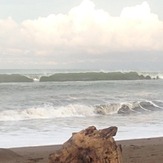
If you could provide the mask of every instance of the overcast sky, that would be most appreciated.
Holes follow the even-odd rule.
[[[124,70],[161,71],[163,71],[163,9],[162,11],[163,1],[157,0],[122,0],[68,0],[30,0],[26,1],[20,0],[0,0],[0,69],[20,68],[24,69],[29,68],[73,69]]]

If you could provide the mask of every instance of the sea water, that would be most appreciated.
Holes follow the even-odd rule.
[[[73,132],[77,132],[83,129],[93,125],[100,129],[112,126],[118,126],[118,131],[115,140],[139,138],[156,137],[163,136],[163,87],[162,72],[140,72],[138,73],[153,76],[159,76],[159,79],[145,80],[118,80],[102,80],[64,81],[39,82],[41,76],[48,76],[57,73],[65,73],[67,74],[71,72],[79,73],[78,71],[62,70],[0,70],[0,78],[3,78],[3,75],[7,75],[18,74],[33,79],[33,82],[12,82],[0,82],[0,147],[8,147],[31,146],[45,145],[60,144],[66,141],[70,137]],[[81,71],[85,73],[87,71]]]

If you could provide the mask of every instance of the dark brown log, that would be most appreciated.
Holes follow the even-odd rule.
[[[105,129],[99,130],[96,129],[96,127],[92,126],[86,129],[72,135],[72,136],[68,141],[64,143],[62,149],[59,150],[49,155],[49,163],[122,163],[120,147],[116,145],[116,143],[113,138],[113,136],[115,136],[117,131],[117,127],[110,127]]]

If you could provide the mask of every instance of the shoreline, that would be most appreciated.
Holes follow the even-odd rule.
[[[117,144],[121,144],[122,148],[122,151],[123,163],[153,163],[157,162],[158,163],[162,163],[163,157],[163,137],[157,137],[153,138],[146,138],[138,139],[122,140],[116,141]],[[48,158],[51,153],[55,152],[55,150],[59,149],[63,146],[61,145],[50,145],[46,146],[38,146],[28,147],[8,148],[0,148],[0,162],[7,163],[48,163]]]

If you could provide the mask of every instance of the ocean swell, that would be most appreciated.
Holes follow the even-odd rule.
[[[86,73],[80,72],[82,73],[60,73],[54,74],[50,76],[43,76],[40,78],[40,82],[55,81],[90,81],[107,80],[148,80],[152,79],[149,75],[145,76],[144,75],[140,75],[136,72],[128,72],[124,73],[120,72],[110,72],[106,73],[102,72],[84,72]]]
[[[7,74],[0,74],[0,83],[16,82],[33,82],[33,79],[31,79],[25,76],[17,74],[9,74],[11,75]]]
[[[68,72],[70,73],[57,73],[49,75],[37,74],[0,74],[0,83],[17,82],[53,82],[72,81],[88,81],[113,80],[145,80],[158,79],[162,79],[161,73],[160,75],[155,75],[148,73],[129,72],[78,72],[72,73]]]

